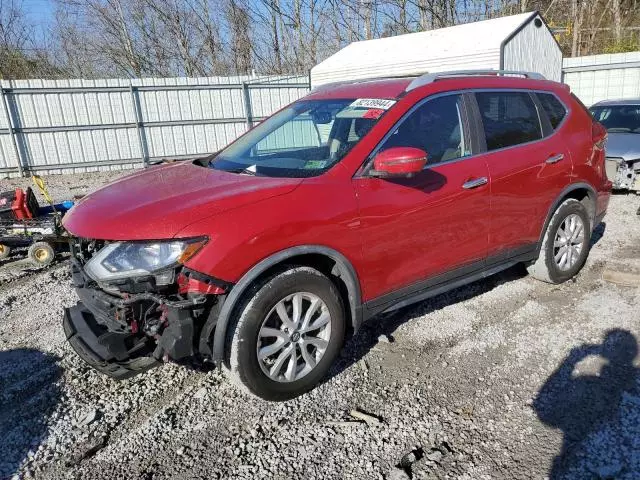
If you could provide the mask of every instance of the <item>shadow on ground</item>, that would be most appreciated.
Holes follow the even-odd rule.
[[[452,290],[421,302],[397,310],[386,314],[381,314],[366,322],[357,334],[349,339],[342,351],[342,356],[329,373],[328,379],[336,376],[356,363],[368,353],[377,343],[379,335],[386,335],[392,338],[394,332],[401,325],[419,316],[423,316],[452,304],[468,300],[474,297],[490,291],[502,284],[523,278],[528,275],[524,264],[519,264],[504,271],[489,277]],[[606,223],[601,222],[593,231],[590,243],[591,247],[596,244],[603,238],[606,228]]]
[[[637,339],[629,331],[616,329],[607,332],[599,345],[584,344],[574,348],[541,388],[533,405],[540,420],[548,425],[561,430],[563,434],[563,444],[561,450],[554,460],[549,473],[551,480],[592,478],[629,480],[640,478],[640,370],[632,365],[638,353]],[[580,362],[591,360],[591,366],[580,367]]]
[[[517,265],[502,272],[479,281],[460,287],[426,300],[385,314],[381,314],[364,323],[356,335],[352,336],[345,344],[341,356],[329,373],[329,378],[336,376],[356,363],[368,353],[377,343],[380,335],[386,335],[393,341],[393,333],[403,324],[417,317],[426,315],[450,305],[465,301],[492,290],[501,284],[521,279],[527,275],[524,265]]]
[[[63,370],[57,365],[58,358],[34,349],[14,349],[0,352],[0,479],[9,478],[16,473],[19,467],[28,457],[30,452],[35,452],[40,444],[46,439],[48,428],[47,421],[52,411],[59,401],[60,393],[57,382]]]

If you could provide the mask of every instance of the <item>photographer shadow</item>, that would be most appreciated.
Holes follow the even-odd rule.
[[[640,391],[637,384],[640,371],[632,364],[638,353],[638,343],[633,334],[625,330],[616,329],[606,332],[602,344],[597,345],[584,344],[573,349],[558,368],[547,380],[538,393],[533,406],[540,420],[549,426],[560,429],[563,433],[563,447],[554,459],[549,476],[550,480],[581,478],[640,478],[640,457],[636,437],[640,412]],[[596,355],[603,364],[598,373],[580,375],[575,369],[581,361]]]
[[[35,349],[18,348],[11,350],[0,350],[0,479],[18,477],[22,478],[25,473],[20,471],[29,463],[31,458],[48,437],[50,416],[60,401],[61,394],[59,382],[62,373],[58,357]]]

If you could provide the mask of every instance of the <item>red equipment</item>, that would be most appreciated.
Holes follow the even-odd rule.
[[[25,190],[18,188],[15,191],[7,192],[0,194],[0,218],[18,220],[32,219],[37,216],[39,208],[37,200],[31,188],[29,187]]]

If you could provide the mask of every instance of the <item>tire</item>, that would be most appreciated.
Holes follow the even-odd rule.
[[[11,249],[9,246],[2,244],[0,244],[0,260],[2,260],[8,257],[11,251]]]
[[[49,243],[40,241],[42,242],[37,242],[31,245],[28,250],[28,257],[34,265],[42,267],[51,264],[55,258],[55,252],[53,248]]]
[[[338,355],[343,343],[345,334],[345,316],[343,302],[335,285],[324,275],[311,267],[293,267],[266,278],[249,289],[237,309],[235,317],[227,333],[227,350],[229,354],[229,373],[233,381],[246,388],[252,394],[268,401],[281,401],[294,398],[309,391],[321,381]],[[281,316],[283,309],[288,322],[295,321],[294,300],[298,305],[299,321],[295,329],[284,331],[287,326]],[[258,349],[264,354],[269,351],[275,352],[262,360],[259,359]],[[310,309],[308,325],[305,332],[304,322]],[[295,351],[296,357],[293,363],[291,354]],[[316,329],[311,328],[318,325],[323,325]],[[278,335],[271,335],[275,330]]]
[[[591,223],[588,212],[582,203],[574,199],[567,199],[560,204],[554,213],[548,225],[542,242],[538,259],[532,264],[527,267],[529,274],[539,280],[554,284],[562,283],[574,277],[583,267],[589,253],[591,234]],[[562,238],[560,231],[565,232],[565,228],[571,231],[571,224],[576,225],[572,235]],[[566,245],[560,245],[567,241],[569,237],[571,247],[579,247],[579,252],[574,248],[567,249]],[[582,234],[578,234],[576,239],[572,238],[581,224]],[[559,250],[563,249],[564,254]]]

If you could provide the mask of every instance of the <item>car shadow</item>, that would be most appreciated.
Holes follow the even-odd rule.
[[[0,351],[0,433],[0,478],[10,478],[17,473],[20,466],[34,453],[47,437],[49,416],[59,401],[61,392],[58,382],[63,370],[58,365],[58,357],[33,349],[22,348],[11,350]]]
[[[492,290],[501,284],[513,281],[527,276],[526,268],[521,263],[501,272],[486,278],[454,289],[426,300],[407,306],[391,312],[380,314],[365,322],[356,334],[349,337],[345,343],[340,358],[335,362],[326,379],[327,380],[339,375],[363,358],[378,342],[378,338],[383,334],[393,341],[393,333],[403,324],[408,322],[417,317],[425,315],[450,305],[465,301]]]
[[[606,222],[600,222],[593,230],[590,242],[590,247],[592,247],[596,244],[603,238],[606,228]]]
[[[388,313],[382,313],[365,322],[356,335],[350,335],[346,341],[339,359],[334,364],[325,381],[339,375],[362,358],[378,343],[378,338],[383,334],[393,339],[393,334],[398,327],[416,317],[425,315],[450,305],[470,299],[487,292],[502,284],[526,277],[528,274],[523,264],[518,264],[508,269],[484,279],[465,285],[423,301],[399,309]],[[606,222],[601,222],[594,229],[590,242],[591,248],[603,238],[606,228]]]
[[[640,479],[640,371],[634,364],[638,351],[638,342],[634,335],[627,330],[615,329],[606,332],[600,344],[583,344],[572,349],[540,389],[532,405],[539,419],[547,425],[561,430],[563,437],[561,450],[552,462],[549,473],[550,480],[591,478],[610,479]]]

